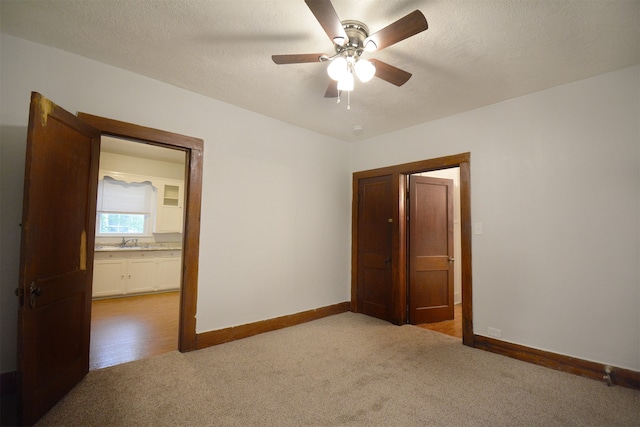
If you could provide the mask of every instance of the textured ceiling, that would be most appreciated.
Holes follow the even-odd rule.
[[[124,69],[346,141],[359,140],[588,77],[640,63],[640,1],[610,0],[333,0],[334,7],[341,20],[354,19],[364,22],[373,33],[418,8],[425,14],[430,29],[370,56],[413,73],[413,77],[400,88],[377,78],[366,84],[357,82],[351,97],[351,109],[323,96],[329,82],[325,64],[274,65],[271,54],[333,52],[332,44],[303,0],[130,0],[120,1],[0,0],[1,32],[51,46]],[[354,132],[354,126],[362,126],[362,132]]]

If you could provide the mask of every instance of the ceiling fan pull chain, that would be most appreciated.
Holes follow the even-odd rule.
[[[351,109],[350,104],[350,95],[351,91],[347,91],[347,110],[350,110]]]
[[[341,96],[342,91],[338,91],[337,104],[340,104],[341,100],[340,96]]]

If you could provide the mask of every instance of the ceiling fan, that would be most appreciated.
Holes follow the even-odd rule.
[[[330,0],[304,0],[307,5],[334,44],[335,54],[329,55],[322,53],[298,54],[272,55],[272,60],[277,64],[290,64],[320,62],[330,62],[327,71],[332,80],[325,94],[325,98],[332,98],[339,97],[341,91],[352,92],[354,85],[354,74],[363,82],[369,81],[375,76],[395,85],[400,86],[407,82],[412,74],[376,59],[367,60],[361,57],[366,52],[372,52],[383,49],[421,32],[429,28],[426,19],[420,10],[416,10],[375,33],[370,34],[367,26],[361,22],[353,20],[340,21],[338,16]]]

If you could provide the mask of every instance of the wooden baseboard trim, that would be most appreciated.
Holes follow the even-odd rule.
[[[201,349],[267,332],[284,328],[319,319],[325,317],[346,312],[350,310],[350,302],[347,301],[333,305],[293,314],[243,325],[196,334],[196,349]]]
[[[553,369],[578,375],[590,378],[604,382],[605,370],[607,365],[541,350],[477,335],[474,335],[474,347],[480,349]],[[634,389],[640,389],[640,372],[612,366],[610,376],[612,384]]]
[[[16,371],[13,371],[0,374],[0,394],[9,394],[17,392],[17,384]]]

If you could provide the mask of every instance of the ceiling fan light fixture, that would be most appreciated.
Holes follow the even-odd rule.
[[[344,75],[348,74],[348,69],[347,60],[341,56],[336,58],[329,64],[327,68],[327,72],[330,78],[336,81],[340,81],[340,80]]]
[[[358,75],[359,80],[365,83],[371,80],[374,76],[376,72],[375,65],[371,62],[364,59],[359,59],[355,64],[355,70],[357,77]]]
[[[338,80],[338,84],[337,87],[338,91],[346,91],[348,92],[353,91],[354,87],[354,78],[352,72],[348,72]]]

